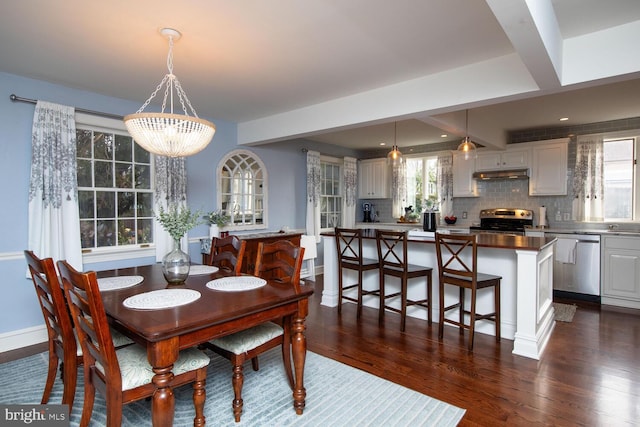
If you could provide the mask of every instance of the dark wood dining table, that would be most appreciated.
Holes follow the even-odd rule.
[[[297,414],[302,414],[305,406],[306,393],[303,378],[306,354],[305,319],[308,313],[308,299],[313,293],[312,286],[301,284],[298,288],[269,281],[266,285],[256,289],[230,292],[209,289],[206,285],[210,280],[227,276],[222,272],[200,275],[190,275],[183,285],[169,286],[163,276],[160,263],[153,265],[96,272],[98,277],[127,276],[135,275],[144,277],[144,282],[132,287],[101,292],[104,307],[111,325],[147,349],[147,356],[155,374],[152,380],[156,387],[152,402],[152,422],[154,426],[169,426],[173,424],[175,408],[174,396],[170,383],[172,376],[172,368],[180,350],[196,346],[212,339],[240,331],[264,322],[283,318],[291,320],[291,348],[294,371],[293,407]],[[122,303],[128,297],[146,292],[169,288],[183,288],[197,290],[202,295],[196,301],[176,307],[156,310],[126,308]]]

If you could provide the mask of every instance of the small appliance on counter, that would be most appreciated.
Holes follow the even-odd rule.
[[[433,232],[436,231],[438,217],[438,213],[436,212],[424,212],[423,215],[423,230],[425,231],[429,231]]]
[[[371,206],[373,206],[369,203],[363,203],[363,222],[368,223],[368,222],[372,222],[372,213]]]

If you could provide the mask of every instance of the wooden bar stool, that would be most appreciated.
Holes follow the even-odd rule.
[[[407,232],[403,232],[383,230],[376,230],[376,238],[378,254],[380,265],[380,298],[379,323],[383,321],[385,310],[401,313],[401,331],[404,332],[405,328],[407,306],[418,306],[427,309],[428,325],[432,323],[431,303],[432,297],[432,268],[417,265],[409,264],[407,254]],[[419,300],[408,299],[408,280],[419,277],[426,277],[426,298]],[[400,291],[389,294],[385,294],[385,279],[387,275],[399,278],[401,283]],[[401,309],[388,305],[387,299],[401,298]]]
[[[363,302],[363,296],[370,295],[379,295],[379,289],[373,290],[367,290],[363,289],[363,272],[368,271],[379,270],[379,263],[377,259],[365,258],[362,255],[362,238],[360,229],[336,228],[335,229],[335,238],[337,247],[338,263],[338,286],[339,292],[338,313],[341,313],[341,309],[343,300],[351,301],[357,303],[357,318],[361,317]],[[358,271],[357,283],[344,285],[343,280],[343,269]],[[357,288],[357,297],[345,296],[344,291]]]
[[[477,272],[477,243],[475,235],[453,235],[436,233],[436,247],[439,270],[439,301],[440,305],[439,324],[439,339],[443,340],[444,322],[459,326],[461,335],[465,329],[469,329],[469,337],[468,346],[469,352],[473,350],[475,322],[479,320],[489,320],[495,322],[496,342],[500,342],[500,289],[501,277]],[[477,289],[489,288],[494,287],[494,312],[483,314],[476,313]],[[459,299],[457,303],[445,307],[444,290],[446,284],[459,287]],[[445,318],[446,311],[459,309],[459,320]],[[465,289],[469,289],[471,294],[470,309],[465,310]],[[470,321],[468,325],[464,323],[464,314],[470,315]]]

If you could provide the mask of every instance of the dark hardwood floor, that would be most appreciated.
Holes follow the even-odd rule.
[[[399,315],[388,312],[384,326],[378,327],[377,310],[365,307],[360,321],[356,321],[355,305],[346,302],[339,317],[336,309],[320,306],[323,276],[317,276],[316,291],[310,302],[310,313],[307,319],[307,341],[309,350],[366,371],[467,410],[460,426],[517,426],[521,425],[596,426],[636,425],[640,419],[640,311],[603,306],[576,301],[578,308],[572,323],[558,322],[541,360],[537,361],[512,354],[512,341],[503,340],[498,345],[492,336],[476,334],[473,354],[467,352],[465,340],[454,327],[447,327],[443,342],[438,341],[438,323],[428,326],[428,322],[408,317],[406,333],[399,332]],[[0,362],[47,350],[45,344],[0,354]]]

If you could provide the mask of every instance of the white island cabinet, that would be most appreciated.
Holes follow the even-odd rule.
[[[478,260],[480,271],[501,276],[501,337],[513,341],[513,354],[539,360],[555,325],[552,297],[554,238],[479,234]],[[409,263],[433,267],[433,297],[432,313],[433,319],[439,319],[439,288],[435,243],[433,237],[409,236]],[[333,233],[324,233],[323,237],[324,251],[324,287],[322,295],[322,305],[334,307],[338,304],[338,282],[337,255]],[[363,230],[363,257],[377,258],[374,229]],[[493,310],[493,293],[480,291],[478,295],[477,307],[479,314]],[[476,332],[492,335],[496,333],[493,322],[479,321],[476,325]],[[416,286],[409,282],[409,297],[415,299],[424,298],[424,285]],[[378,275],[365,275],[364,289],[378,289]],[[407,315],[426,320],[426,311],[409,306]],[[452,287],[445,290],[445,305],[451,305],[458,291]],[[365,306],[378,308],[378,298],[374,296],[365,296],[363,302]],[[387,277],[387,286],[390,293],[399,289],[399,284]],[[356,277],[345,271],[345,280],[353,281]],[[458,316],[456,311],[451,316]]]

